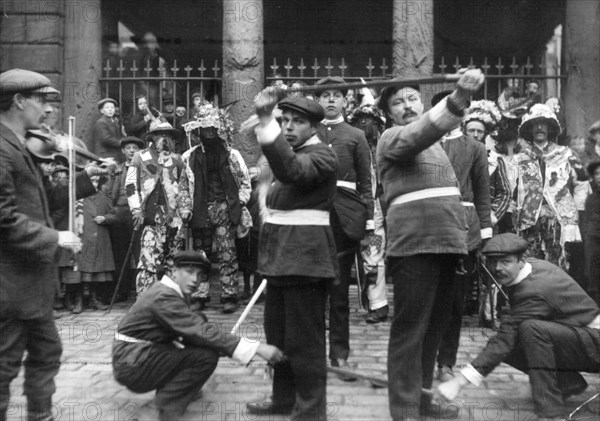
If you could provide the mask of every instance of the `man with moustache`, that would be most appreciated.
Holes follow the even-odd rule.
[[[588,385],[579,372],[598,373],[600,366],[600,310],[595,302],[585,292],[577,282],[556,266],[543,260],[524,258],[529,245],[527,241],[510,232],[493,237],[484,247],[482,251],[495,278],[507,291],[510,303],[510,311],[501,321],[501,325],[497,335],[490,339],[485,347],[474,360],[452,379],[439,385],[436,392],[441,398],[454,401],[464,386],[471,384],[478,386],[502,361],[528,374],[536,413],[541,421],[559,421],[569,413],[563,406],[568,397],[584,392]]]
[[[337,367],[349,368],[348,359],[350,351],[349,336],[349,288],[351,268],[356,261],[356,253],[360,253],[360,242],[365,236],[367,230],[371,236],[375,227],[373,222],[374,206],[371,178],[371,156],[369,146],[363,131],[353,127],[344,120],[347,89],[342,87],[334,89],[323,89],[315,92],[316,100],[323,108],[325,117],[318,129],[318,137],[335,152],[338,158],[337,177],[337,188],[334,203],[334,210],[331,215],[331,227],[335,235],[340,273],[339,282],[331,286],[330,294],[329,331],[330,352],[329,357],[332,366]],[[327,77],[316,82],[316,86],[323,86],[333,84],[346,84],[342,77]],[[348,376],[339,376],[342,380],[351,381],[356,379]]]
[[[429,396],[420,394],[422,388],[430,389],[432,385],[435,360],[444,326],[450,315],[451,298],[454,292],[454,275],[459,257],[467,254],[466,237],[466,220],[455,175],[447,155],[438,141],[444,134],[460,124],[472,93],[476,92],[483,84],[484,76],[478,68],[463,72],[455,91],[425,114],[420,92],[413,87],[397,86],[386,88],[380,98],[379,105],[395,125],[383,133],[377,148],[377,164],[387,207],[387,269],[394,285],[394,314],[390,334],[388,357],[390,412],[394,420],[417,420],[423,414],[428,416],[457,418],[455,408],[443,408]]]
[[[121,152],[121,147],[120,140],[123,135],[120,123],[115,117],[116,108],[118,105],[117,101],[111,98],[104,98],[98,102],[98,109],[102,115],[96,122],[92,130],[91,139],[88,147],[91,152],[102,158],[113,158],[119,163],[123,162],[123,156]]]

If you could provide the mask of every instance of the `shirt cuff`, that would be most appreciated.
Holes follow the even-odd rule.
[[[492,238],[493,234],[493,230],[490,226],[489,228],[484,228],[480,230],[481,232],[481,239],[487,239]]]
[[[233,353],[232,358],[237,361],[245,365],[246,365],[252,360],[255,355],[260,344],[260,341],[250,341],[243,337],[242,337]]]
[[[264,126],[260,126],[260,125],[255,128],[255,132],[257,137],[258,143],[261,145],[269,145],[275,142],[275,141],[281,133],[281,129],[275,118],[271,118],[268,124]]]
[[[459,372],[470,382],[470,383],[476,386],[480,386],[484,378],[484,376],[477,371],[471,364],[469,364]]]
[[[451,112],[448,107],[446,98],[437,104],[429,111],[429,115],[433,125],[438,129],[444,132],[447,132],[457,127],[461,122],[465,115],[457,115]]]
[[[367,220],[366,223],[366,230],[373,230],[375,229],[375,225],[374,220]]]

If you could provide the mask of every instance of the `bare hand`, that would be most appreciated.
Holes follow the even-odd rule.
[[[181,211],[181,218],[184,223],[188,223],[190,220],[193,212],[186,210],[185,211]]]
[[[150,114],[146,114],[144,117],[144,121],[147,122],[151,120],[152,120],[152,118]]]
[[[459,374],[451,380],[439,384],[437,388],[434,392],[434,397],[439,399],[441,402],[445,402],[454,401],[457,397],[462,388],[461,379],[463,375]]]
[[[275,364],[284,361],[286,358],[282,351],[275,346],[262,343],[260,343],[257,350],[257,354],[271,364]]]
[[[58,231],[58,246],[64,249],[71,250],[74,254],[81,252],[82,246],[81,239],[77,235],[72,232],[68,231]]]
[[[480,89],[483,84],[485,80],[485,76],[480,69],[467,69],[462,75],[460,79],[457,84],[457,90],[460,94],[464,93],[470,95],[476,92]]]
[[[103,224],[107,221],[106,220],[105,216],[97,216],[93,218],[93,221],[97,224]]]
[[[88,176],[91,177],[97,175],[108,175],[115,171],[117,166],[117,162],[112,158],[101,158],[102,163],[100,165],[93,163],[86,165],[85,170]]]
[[[273,110],[277,103],[285,97],[285,91],[280,88],[271,86],[262,90],[255,98],[255,106],[256,114],[260,117],[266,117],[270,116]]]
[[[135,212],[132,216],[133,226],[134,230],[137,230],[143,226],[144,217],[143,213],[139,212]]]

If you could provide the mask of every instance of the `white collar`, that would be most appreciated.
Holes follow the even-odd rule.
[[[333,119],[323,119],[322,122],[325,125],[333,125],[341,123],[345,120],[344,119],[343,115],[341,115],[337,118],[332,120]]]
[[[543,152],[546,147],[548,146],[549,142],[550,141],[546,141],[542,146],[539,146],[537,143],[533,142],[534,146],[539,149],[539,150]]]
[[[522,269],[520,271],[516,278],[510,283],[505,286],[511,287],[514,286],[518,284],[531,274],[532,270],[532,265],[528,262],[526,262]]]
[[[301,145],[294,149],[296,151],[307,146],[315,145],[321,143],[321,141],[317,135],[315,134]]]
[[[162,284],[176,291],[181,297],[185,299],[184,295],[179,285],[167,275],[164,275],[160,281]]]

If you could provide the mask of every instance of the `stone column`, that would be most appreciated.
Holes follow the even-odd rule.
[[[223,0],[223,68],[222,105],[230,105],[230,116],[237,131],[242,122],[254,112],[253,98],[262,89],[264,81],[264,43],[263,24],[264,12],[262,0]],[[234,147],[240,150],[248,166],[254,165],[258,159],[259,153],[259,148],[253,136],[244,136],[237,134],[234,139]]]
[[[63,130],[68,131],[68,118],[71,114],[76,117],[76,135],[86,141],[90,135],[93,125],[100,115],[97,109],[97,103],[101,98],[101,93],[99,79],[102,74],[101,66],[102,52],[102,27],[101,0],[87,0],[83,2],[64,1],[65,6],[64,33],[64,59],[63,96]]]
[[[416,77],[429,76],[433,73],[434,57],[434,0],[394,0],[393,7],[393,70],[395,75],[405,77]]]
[[[588,127],[600,118],[600,101],[598,95],[600,88],[600,2],[596,0],[566,1],[566,13],[564,37],[565,41],[565,65],[566,73],[568,77],[563,92],[568,134],[572,136],[586,135]]]

